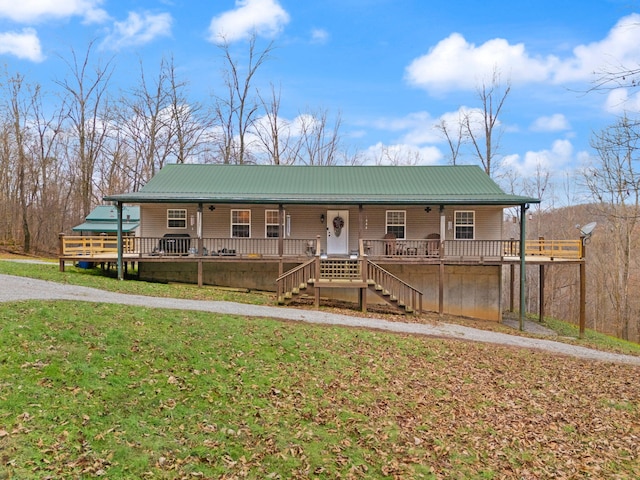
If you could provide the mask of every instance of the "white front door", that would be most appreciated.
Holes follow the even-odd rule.
[[[327,221],[327,254],[332,255],[330,254],[340,255],[349,253],[349,214],[348,210],[328,210],[326,215]]]

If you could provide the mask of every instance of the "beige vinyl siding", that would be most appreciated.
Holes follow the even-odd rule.
[[[324,224],[319,220],[322,214],[326,215],[328,210],[349,210],[349,250],[358,249],[359,232],[363,239],[382,239],[385,233],[387,210],[402,210],[406,212],[406,239],[425,239],[429,234],[440,233],[440,211],[438,205],[430,206],[432,211],[426,212],[423,206],[415,207],[364,206],[361,215],[358,206],[322,205],[293,205],[285,207],[285,215],[290,216],[290,231],[289,238],[306,239],[315,239],[319,234],[324,249],[326,245],[326,230],[329,219],[325,218]],[[197,204],[147,204],[141,206],[141,218],[140,235],[144,237],[161,237],[167,233],[188,233],[194,238],[197,234],[196,225],[191,226],[191,217],[197,218]],[[238,204],[236,205],[216,205],[213,211],[209,210],[209,205],[203,206],[203,238],[230,238],[231,209],[251,209],[251,238],[265,238],[265,210],[278,210],[278,205],[262,205]],[[454,212],[460,210],[470,210],[475,212],[475,240],[488,240],[501,239],[502,234],[503,216],[502,207],[484,207],[446,206],[444,210],[445,220],[445,239],[454,239]],[[185,229],[167,228],[167,209],[187,209],[187,225]],[[453,229],[447,229],[450,221]]]
[[[197,205],[191,204],[145,204],[140,206],[141,218],[140,236],[145,237],[162,237],[165,233],[185,234],[189,234],[193,237],[197,236],[195,221],[197,214]],[[167,228],[167,209],[187,209],[186,228]],[[195,223],[191,226],[191,219],[192,215]]]
[[[501,240],[503,220],[503,213],[501,208],[489,207],[479,207],[471,208],[459,207],[453,208],[449,208],[450,216],[447,214],[447,221],[451,220],[453,226],[452,230],[446,232],[446,239],[455,239],[455,211],[475,211],[475,227],[474,240]]]

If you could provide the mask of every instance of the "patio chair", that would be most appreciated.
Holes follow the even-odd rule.
[[[396,242],[396,235],[393,233],[386,233],[383,238],[385,241],[385,255],[389,256],[392,255],[396,255],[397,253]]]

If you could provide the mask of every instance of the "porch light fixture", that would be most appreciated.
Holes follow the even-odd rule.
[[[321,214],[320,216],[320,220],[323,225],[325,222],[325,214]]]

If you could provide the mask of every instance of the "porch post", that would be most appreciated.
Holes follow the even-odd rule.
[[[367,271],[368,269],[368,258],[364,257],[360,257],[361,279],[363,285],[366,286],[359,288],[359,306],[362,312],[367,312],[367,287],[366,287],[368,279]],[[362,242],[362,240],[359,241]],[[362,251],[362,249],[359,250]]]
[[[117,276],[119,280],[124,280],[123,271],[123,237],[122,212],[123,210],[121,202],[117,201],[116,203],[117,217]]]
[[[539,269],[539,322],[543,322],[545,314],[545,308],[544,304],[545,300],[545,268],[544,264],[540,264]]]
[[[520,318],[519,327],[520,331],[524,331],[526,302],[525,301],[525,280],[526,274],[525,269],[526,231],[526,212],[528,208],[528,204],[521,204],[520,239]]]
[[[512,262],[509,267],[510,269],[510,303],[509,312],[512,313],[514,312],[514,303],[515,281],[515,266]]]
[[[438,300],[439,308],[439,313],[441,316],[444,312],[444,279],[445,275],[444,252],[444,248],[446,232],[446,224],[445,207],[442,203],[439,208],[440,216],[440,244],[438,249],[439,255],[439,272],[438,276],[439,286]]]
[[[445,266],[443,258],[441,256],[439,263],[439,301],[439,313],[441,316],[444,312],[444,286]]]
[[[203,287],[203,264],[202,260],[203,250],[203,242],[202,238],[203,234],[203,203],[199,201],[197,208],[196,225],[197,247],[196,245],[197,259],[197,281],[198,287]]]
[[[581,235],[582,257],[579,266],[580,295],[579,326],[579,338],[582,339],[584,338],[586,319],[586,267],[585,263],[586,259],[585,250],[586,238]]]
[[[65,269],[64,250],[64,240],[65,234],[63,233],[59,233],[59,271],[64,273]]]
[[[279,267],[279,276],[283,274],[283,259],[284,245],[285,223],[285,214],[284,209],[282,204],[279,204],[278,209],[279,228],[278,245]]]
[[[202,238],[203,234],[203,203],[198,203],[197,212],[197,227],[196,225],[197,233],[197,248],[198,256],[202,256],[203,252]]]

